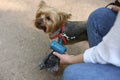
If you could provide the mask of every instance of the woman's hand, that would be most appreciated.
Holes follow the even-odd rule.
[[[78,56],[66,54],[68,53],[66,51],[65,54],[60,54],[56,52],[52,53],[57,56],[60,60],[61,65],[62,64],[66,64],[64,65],[68,64],[72,64],[79,63],[83,62],[83,54],[77,55]]]
[[[56,52],[52,53],[57,56],[60,60],[60,63],[63,64],[72,64],[72,60],[74,57],[74,55],[68,55],[65,51],[65,54],[61,54]]]
[[[113,10],[117,12],[119,12],[120,11],[120,7],[118,6],[113,5],[112,7],[112,11]]]

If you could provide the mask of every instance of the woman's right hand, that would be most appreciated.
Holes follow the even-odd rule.
[[[73,62],[72,63],[74,56],[75,55],[68,55],[66,51],[65,54],[62,54],[55,52],[52,53],[57,56],[60,60],[60,64],[66,65],[67,64],[72,64]]]
[[[83,62],[83,54],[81,54],[74,56],[76,55],[71,55],[67,54],[67,52],[64,53],[66,54],[62,54],[55,52],[52,53],[57,56],[60,60],[60,64],[66,65],[67,64],[72,64],[79,63]]]

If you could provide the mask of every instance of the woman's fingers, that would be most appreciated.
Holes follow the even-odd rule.
[[[53,52],[53,54],[59,58],[61,58],[61,54],[57,53],[58,52]]]
[[[112,11],[113,10],[117,12],[119,12],[120,11],[120,7],[113,5],[112,7]]]

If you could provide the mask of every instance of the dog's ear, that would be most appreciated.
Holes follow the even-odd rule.
[[[71,19],[69,18],[73,15],[62,12],[57,13],[59,14],[60,20],[61,21],[67,21],[69,19]]]
[[[47,5],[43,0],[41,0],[41,1],[39,5],[40,8]]]

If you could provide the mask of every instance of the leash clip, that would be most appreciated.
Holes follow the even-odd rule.
[[[63,32],[62,35],[63,36],[68,40],[70,40],[68,36]]]
[[[75,39],[75,36],[71,37],[68,36],[64,33],[62,33],[62,37],[63,36],[68,40]]]

